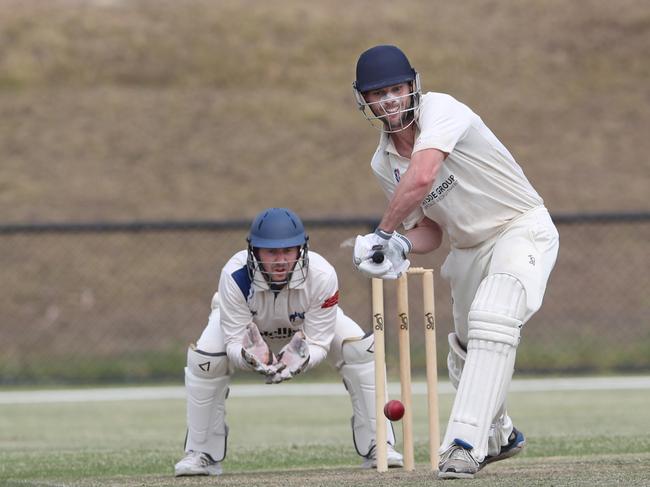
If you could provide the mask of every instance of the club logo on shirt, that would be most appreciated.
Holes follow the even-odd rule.
[[[304,312],[293,312],[293,313],[289,315],[289,319],[292,324],[296,321],[296,319],[304,320],[305,314]]]
[[[440,184],[433,188],[433,189],[424,199],[420,205],[424,208],[428,208],[440,202],[448,195],[450,190],[457,186],[458,181],[452,173]]]
[[[394,169],[394,174],[396,182],[400,183],[400,176],[401,178],[400,172],[401,171],[397,168]]]

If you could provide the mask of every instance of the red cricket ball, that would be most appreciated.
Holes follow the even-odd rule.
[[[399,400],[390,400],[385,404],[384,409],[384,415],[391,421],[396,421],[401,420],[403,416],[405,411],[404,406]]]

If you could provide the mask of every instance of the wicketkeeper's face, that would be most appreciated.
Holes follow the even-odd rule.
[[[263,270],[270,278],[272,282],[286,282],[290,273],[293,271],[299,256],[300,248],[295,247],[271,249],[262,248],[258,249],[259,260]]]

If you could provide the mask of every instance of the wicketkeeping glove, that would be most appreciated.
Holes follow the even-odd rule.
[[[266,376],[271,376],[277,372],[273,364],[277,362],[272,352],[262,337],[257,326],[253,322],[248,326],[242,342],[242,347],[241,354],[245,361],[257,372]]]
[[[310,357],[308,344],[304,338],[304,334],[299,331],[294,334],[290,342],[282,348],[278,355],[278,363],[274,366],[276,373],[267,377],[267,383],[279,383],[283,381],[289,380],[300,373],[305,368],[309,361]]]

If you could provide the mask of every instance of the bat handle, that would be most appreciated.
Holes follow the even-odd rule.
[[[385,257],[383,252],[379,250],[378,250],[373,253],[371,258],[374,263],[379,264],[383,262]]]

